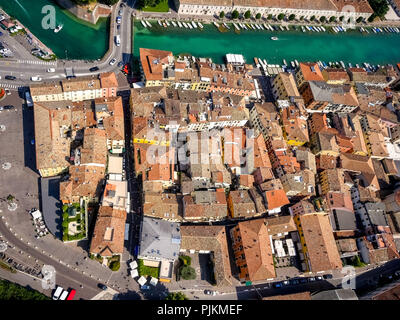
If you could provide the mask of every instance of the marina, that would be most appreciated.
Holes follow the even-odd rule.
[[[338,27],[317,26],[319,28],[308,26],[287,26],[280,28],[270,24],[264,23],[257,28],[255,23],[236,22],[230,25],[227,21],[222,24],[227,30],[223,32],[219,31],[221,24],[215,21],[211,24],[203,24],[203,28],[193,28],[191,22],[187,24],[178,20],[176,25],[180,24],[184,27],[157,28],[151,29],[143,28],[140,22],[136,21],[134,29],[134,54],[137,58],[140,47],[172,51],[175,54],[191,54],[198,57],[210,57],[217,63],[223,63],[224,55],[228,52],[242,54],[248,61],[252,61],[253,57],[262,56],[267,57],[272,64],[280,64],[284,59],[296,65],[295,61],[324,61],[328,67],[330,61],[336,61],[338,66],[353,64],[361,64],[366,61],[371,64],[398,63],[400,46],[400,29],[393,27],[382,29],[381,33],[375,28],[358,27],[353,29]]]

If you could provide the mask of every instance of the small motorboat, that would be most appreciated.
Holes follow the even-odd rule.
[[[59,25],[54,29],[54,33],[57,33],[62,30],[63,26],[64,25]]]
[[[272,36],[274,37],[269,38],[272,40],[278,40],[278,37]]]

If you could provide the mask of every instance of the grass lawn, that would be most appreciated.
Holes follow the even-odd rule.
[[[142,11],[153,12],[168,12],[169,10],[168,0],[162,0],[159,4],[153,7],[149,6],[144,7],[142,10]]]
[[[159,268],[145,266],[144,267],[143,260],[138,260],[138,271],[140,276],[151,276],[158,279],[159,277]]]

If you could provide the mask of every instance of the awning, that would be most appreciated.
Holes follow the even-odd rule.
[[[138,283],[142,286],[147,282],[147,279],[143,276],[142,276],[138,279]]]
[[[131,269],[135,269],[139,266],[138,265],[136,261],[132,261],[129,265],[129,266]]]
[[[34,220],[41,218],[42,216],[41,212],[38,210],[33,211],[35,212],[31,212],[31,214]]]
[[[130,271],[130,274],[132,278],[135,278],[139,276],[137,269],[134,269]]]
[[[150,284],[154,286],[156,286],[158,282],[158,279],[153,277],[151,277]]]

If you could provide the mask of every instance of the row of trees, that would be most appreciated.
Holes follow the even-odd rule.
[[[324,23],[328,21],[331,23],[336,22],[337,22],[337,17],[333,16],[332,16],[328,19],[324,16],[323,16],[319,18],[320,22]],[[233,19],[238,19],[240,15],[240,13],[236,10],[234,10],[231,15],[232,20]],[[285,19],[286,15],[284,13],[280,13],[277,17],[277,19],[281,21]],[[251,13],[249,10],[244,13],[244,17],[245,19],[249,19],[251,17]],[[288,18],[289,21],[292,21],[296,19],[296,15],[294,14],[290,14]],[[221,19],[225,17],[225,12],[221,11],[219,16]],[[255,17],[257,20],[262,18],[261,17],[261,13],[257,13]],[[272,20],[273,16],[272,14],[268,14],[267,20]],[[314,16],[313,16],[309,19],[312,21],[317,21],[316,17]],[[362,22],[363,18],[359,17],[356,21],[358,23]],[[343,21],[344,20],[344,16],[341,16],[338,20]],[[306,17],[302,16],[298,19],[301,21]],[[347,22],[350,23],[351,19],[349,18]]]
[[[86,5],[92,3],[100,3],[108,5],[112,5],[116,4],[119,0],[74,0],[72,1],[79,5]]]

